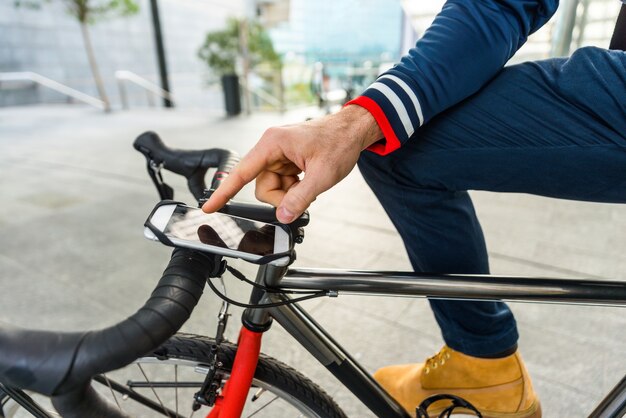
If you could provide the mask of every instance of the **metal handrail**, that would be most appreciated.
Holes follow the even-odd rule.
[[[0,82],[13,81],[30,81],[38,84],[74,99],[90,105],[101,110],[107,110],[104,101],[84,93],[34,72],[9,72],[7,73],[0,73]]]
[[[264,102],[280,110],[284,109],[284,103],[278,98],[274,96],[266,91],[262,89],[253,89],[249,87],[243,81],[240,86],[246,91],[254,95]]]
[[[124,109],[128,109],[128,99],[125,84],[126,81],[130,82],[144,89],[148,92],[148,100],[150,105],[154,106],[153,94],[161,98],[169,100],[173,103],[174,99],[173,95],[159,86],[133,72],[126,70],[119,70],[115,72],[115,77],[117,81],[121,101]]]

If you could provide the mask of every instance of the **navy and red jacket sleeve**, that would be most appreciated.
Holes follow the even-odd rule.
[[[448,0],[429,28],[410,51],[397,65],[383,74],[357,98],[348,103],[364,107],[374,116],[385,138],[370,147],[371,151],[384,155],[397,149],[412,136],[416,129],[436,115],[476,92],[500,70],[509,59],[525,42],[528,36],[547,22],[557,9],[558,0]]]

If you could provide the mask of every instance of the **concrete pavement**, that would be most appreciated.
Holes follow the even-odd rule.
[[[298,121],[315,114],[306,110],[281,115],[261,114],[229,120],[200,111],[135,110],[107,115],[80,107],[0,108],[0,321],[22,326],[50,329],[82,329],[106,326],[133,313],[148,296],[169,258],[170,249],[142,238],[142,224],[158,197],[145,172],[144,158],[130,147],[135,137],[146,129],[158,132],[169,146],[184,148],[226,147],[245,153],[268,126]],[[473,193],[489,246],[493,273],[500,274],[626,279],[626,210],[624,206],[562,201],[525,195]],[[520,346],[543,404],[545,417],[585,417],[626,371],[626,313],[625,309],[513,303],[521,334]],[[296,266],[406,270],[411,269],[399,237],[356,170],[345,181],[318,199],[311,208],[312,221],[300,246]],[[438,350],[443,342],[425,299],[343,296],[337,299],[319,299],[302,304],[370,371],[390,363],[421,361]],[[263,351],[295,366],[331,393],[350,417],[373,416],[304,350],[299,347],[276,325],[265,339]],[[213,335],[219,300],[208,292],[184,330]],[[246,287],[235,281],[228,281],[229,295],[245,299]],[[235,340],[238,312],[235,308],[228,336]],[[165,179],[178,190],[185,189],[184,181],[169,176]],[[252,276],[255,269],[237,262],[236,266]],[[253,200],[252,188],[246,188],[240,198]],[[176,197],[193,202],[188,192]]]

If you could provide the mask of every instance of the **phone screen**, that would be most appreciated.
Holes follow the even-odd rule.
[[[218,212],[210,214],[205,213],[200,209],[177,205],[163,232],[168,236],[181,239],[229,249],[262,256],[274,254],[275,232],[276,226],[247,219],[230,216]]]

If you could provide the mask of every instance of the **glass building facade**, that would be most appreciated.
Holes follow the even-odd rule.
[[[318,0],[314,1],[300,0],[290,0],[289,21],[283,23],[271,30],[271,35],[276,49],[283,54],[293,54],[304,58],[308,62],[320,61],[325,63],[360,64],[366,61],[394,61],[400,56],[404,21],[404,14],[399,0]]]

